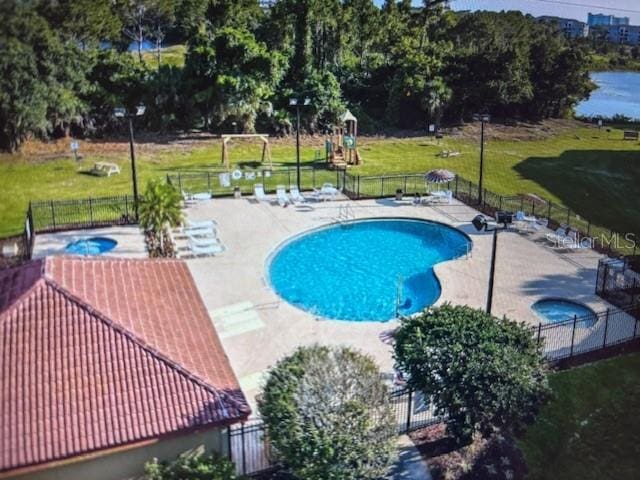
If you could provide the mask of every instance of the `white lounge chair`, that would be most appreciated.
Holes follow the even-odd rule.
[[[570,250],[578,250],[583,248],[587,248],[587,246],[582,244],[576,231],[570,230],[566,236],[563,242],[562,247]]]
[[[558,244],[564,241],[567,237],[566,232],[566,228],[561,226],[553,233],[550,233],[546,234],[546,239],[550,242],[556,244]]]
[[[330,183],[324,183],[320,189],[314,189],[313,194],[316,199],[325,201],[328,200],[334,200],[339,193],[339,190]]]
[[[294,203],[304,203],[306,202],[306,198],[302,195],[297,187],[290,187],[290,196]]]
[[[282,185],[278,185],[276,188],[276,195],[278,203],[280,206],[285,207],[291,203],[291,201],[286,193],[286,188]]]
[[[209,228],[213,229],[217,227],[217,223],[213,220],[193,220],[185,219],[185,229]]]
[[[189,243],[189,248],[191,252],[194,256],[213,256],[221,253],[225,251],[225,246],[219,243],[204,245],[197,244],[190,240]]]
[[[256,199],[257,200],[261,202],[269,202],[269,200],[264,191],[264,187],[263,184],[254,184],[254,195]]]
[[[214,245],[221,245],[220,240],[216,237],[200,237],[188,236],[189,243],[195,245],[199,247],[204,247]]]
[[[528,216],[522,211],[517,211],[514,218],[516,226],[519,230],[528,231],[532,231],[539,230],[540,226],[536,217],[534,216]]]
[[[184,228],[183,232],[186,236],[191,237],[216,237],[216,231],[214,227],[210,226],[208,227],[204,227]]]

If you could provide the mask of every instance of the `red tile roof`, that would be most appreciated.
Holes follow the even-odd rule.
[[[187,430],[233,423],[245,419],[250,411],[186,264],[179,261],[163,261],[56,257],[32,262],[0,273],[0,472],[60,460],[98,450],[107,449]]]

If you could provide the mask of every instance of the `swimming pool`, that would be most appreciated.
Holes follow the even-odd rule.
[[[536,302],[531,306],[535,313],[546,323],[558,323],[570,320],[576,317],[581,321],[576,326],[583,327],[591,327],[597,322],[597,316],[592,309],[580,303],[565,299],[553,298],[547,298]]]
[[[102,237],[92,237],[90,238],[85,238],[69,243],[65,248],[65,253],[75,255],[88,255],[95,256],[113,250],[117,245],[117,241],[110,238]]]
[[[271,286],[286,301],[317,316],[333,319],[355,321],[388,321],[399,316],[416,313],[433,304],[440,296],[441,288],[433,270],[433,265],[466,255],[471,247],[471,239],[459,230],[436,222],[402,218],[381,219],[353,221],[321,228],[293,238],[277,249],[267,262],[267,272]]]

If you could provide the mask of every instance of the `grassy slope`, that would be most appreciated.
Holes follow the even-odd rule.
[[[186,49],[186,45],[175,45],[161,49],[160,63],[163,65],[183,67],[185,62]],[[143,54],[143,59],[151,68],[158,68],[157,56],[155,51],[145,51]],[[137,57],[137,52],[133,52],[133,54]]]
[[[519,443],[527,461],[530,480],[541,480],[545,479],[616,480],[637,479],[640,468],[640,414],[640,354],[633,354],[552,375],[551,382],[556,398],[543,409],[539,418]]]
[[[577,128],[545,140],[523,141],[488,141],[486,149],[485,178],[488,189],[505,194],[532,192],[569,206],[582,216],[591,219],[604,226],[622,231],[640,231],[640,212],[637,208],[637,200],[640,196],[640,146],[635,142],[623,142],[621,132],[615,131],[610,134],[589,128]],[[32,160],[28,156],[0,155],[0,236],[20,231],[25,209],[30,199],[84,198],[126,193],[130,191],[130,172],[127,148],[112,149],[107,143],[104,149],[93,147],[100,154],[88,154],[78,166],[72,159]],[[478,143],[462,139],[450,139],[440,146],[425,138],[374,140],[362,138],[359,147],[365,164],[350,171],[357,174],[420,172],[439,167],[446,167],[470,179],[478,177]],[[204,146],[159,149],[141,145],[138,152],[140,185],[150,178],[163,175],[170,171],[196,170],[219,165],[221,143],[215,141]],[[99,160],[113,161],[122,165],[122,174],[109,178],[98,178],[78,173]],[[232,161],[256,160],[260,153],[260,145],[235,143],[231,152]],[[292,141],[272,145],[274,162],[294,163],[295,153]],[[436,155],[443,148],[461,149],[462,156],[443,159]],[[302,153],[303,160],[310,161],[321,144],[319,139],[317,147],[304,147]]]

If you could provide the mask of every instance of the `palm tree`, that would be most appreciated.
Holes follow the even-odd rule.
[[[174,188],[167,184],[158,180],[150,180],[147,185],[143,198],[140,202],[139,211],[139,220],[141,228],[146,232],[151,233],[158,239],[160,247],[160,255],[165,257],[165,247],[168,234],[167,228],[174,228],[182,222],[183,218],[181,207],[181,196]]]

